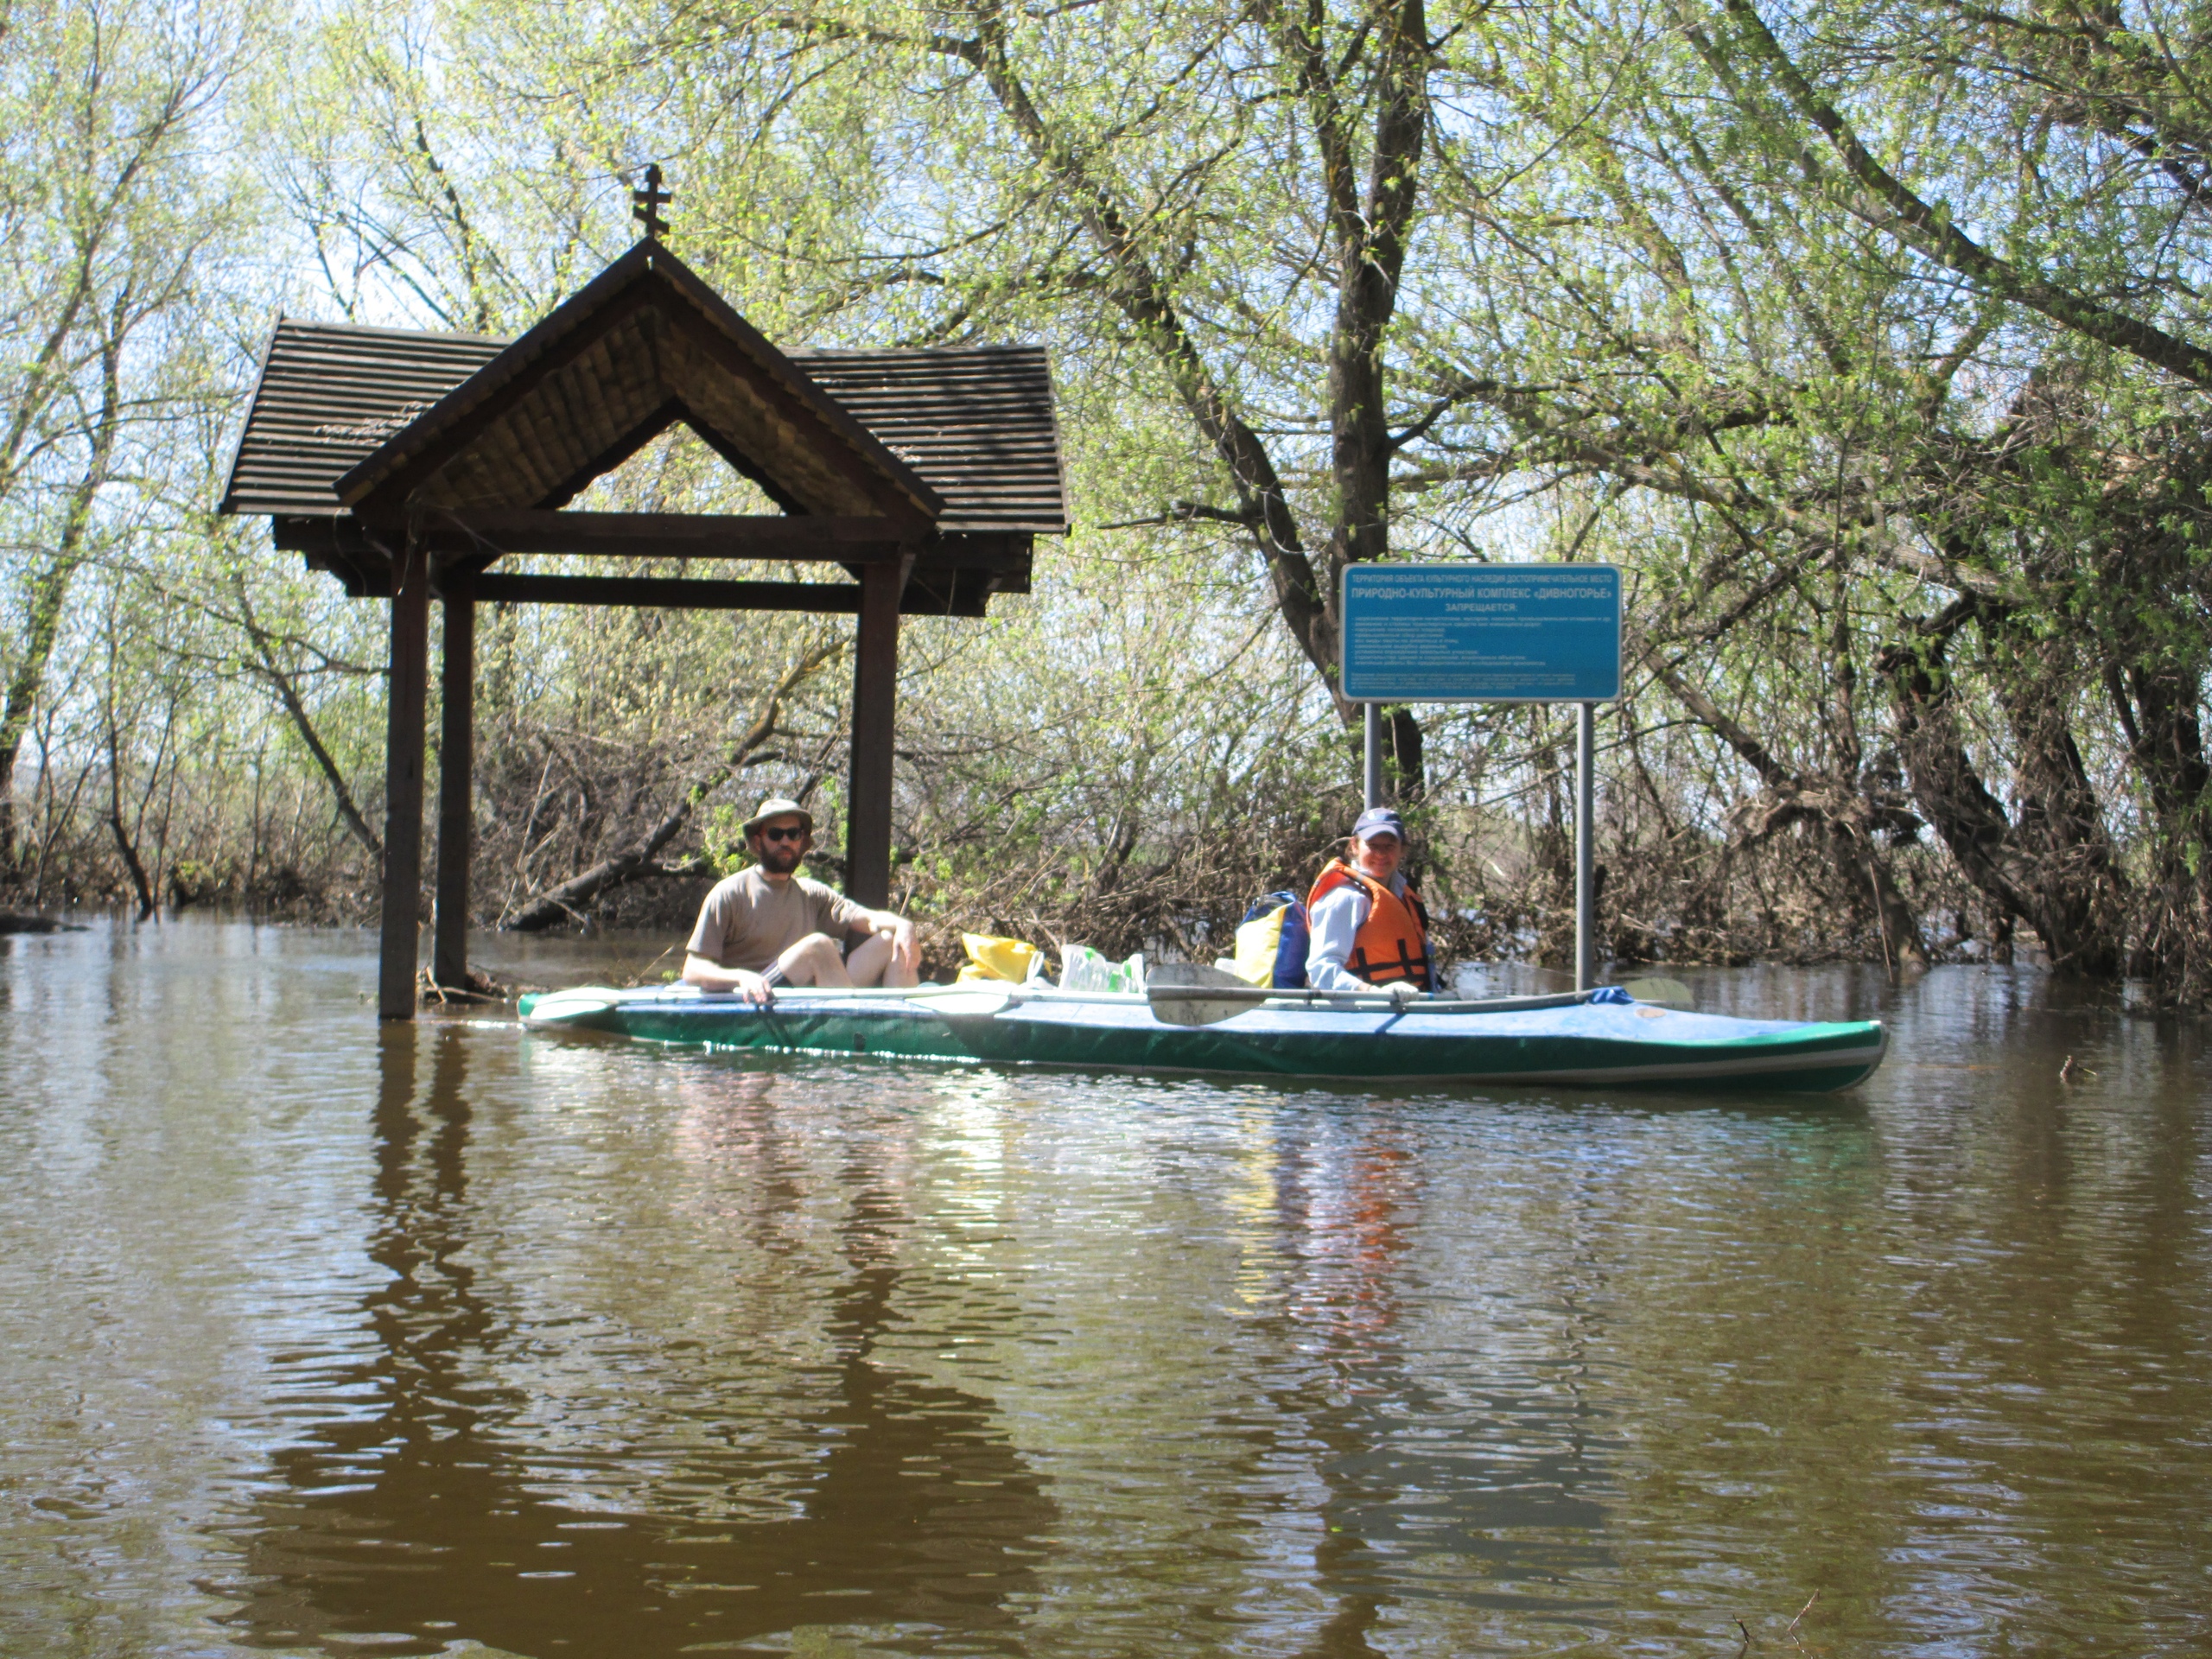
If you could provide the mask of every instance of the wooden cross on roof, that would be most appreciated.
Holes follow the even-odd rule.
[[[662,188],[663,173],[657,162],[645,168],[644,188],[632,190],[633,218],[644,225],[646,239],[658,241],[667,228],[666,221],[660,216],[659,208],[672,200],[672,194]]]

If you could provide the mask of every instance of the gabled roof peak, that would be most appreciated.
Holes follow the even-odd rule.
[[[388,435],[336,481],[339,500],[364,516],[397,515],[419,505],[556,507],[681,418],[792,512],[889,516],[926,530],[946,505],[929,483],[664,246],[649,238],[635,245],[526,333],[503,345],[471,375]]]
[[[788,353],[805,373],[946,500],[940,533],[1064,534],[1069,519],[1048,354],[1038,345],[973,345],[914,349],[807,348]],[[322,520],[347,516],[334,489],[337,480],[510,345],[506,339],[285,317],[270,332],[219,505],[222,512]]]

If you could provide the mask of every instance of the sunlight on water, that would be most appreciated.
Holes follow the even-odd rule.
[[[1714,1655],[1738,1650],[1960,1655],[2179,1652],[2212,1648],[2212,1163],[2197,1028],[2144,1019],[2026,972],[1946,969],[1898,993],[1853,969],[1686,974],[1719,1012],[1895,1020],[1891,1062],[1853,1096],[1708,1103],[1681,1096],[1311,1090],[1287,1085],[696,1056],[463,1018],[378,1030],[368,937],[195,922],[9,940],[0,992],[0,1648],[13,1654],[787,1654]],[[537,962],[589,977],[601,946],[537,947]]]

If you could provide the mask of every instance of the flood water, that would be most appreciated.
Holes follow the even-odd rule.
[[[695,1056],[461,1017],[378,1031],[370,936],[199,922],[97,923],[86,932],[4,941],[0,1011],[0,1649],[10,1656],[276,1653],[1233,1655],[2183,1654],[2212,1651],[2212,1134],[2202,1027],[2142,1018],[2025,969],[1943,969],[1899,991],[1856,969],[1684,974],[1722,1012],[1893,1020],[1891,1059],[1853,1095],[1810,1098],[1333,1088]],[[539,946],[526,972],[590,978],[600,946]]]

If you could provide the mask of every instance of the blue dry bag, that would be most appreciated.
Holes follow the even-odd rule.
[[[1263,896],[1250,906],[1236,931],[1236,969],[1243,977],[1280,988],[1296,988],[1306,986],[1306,964],[1311,935],[1305,906],[1294,893],[1276,891]]]

